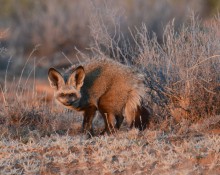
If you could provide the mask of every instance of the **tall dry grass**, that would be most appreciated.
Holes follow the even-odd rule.
[[[173,21],[165,27],[163,45],[161,46],[154,40],[152,47],[149,47],[149,43],[153,42],[145,39],[147,38],[142,34],[147,32],[146,29],[139,33],[141,42],[139,58],[141,63],[144,67],[147,76],[151,76],[148,81],[152,86],[152,81],[160,84],[156,91],[158,91],[167,97],[167,108],[173,117],[179,120],[182,118],[187,118],[192,120],[196,120],[201,118],[219,114],[219,102],[220,65],[219,42],[219,35],[216,31],[217,26],[213,27],[213,25],[202,24],[195,16],[192,16],[187,23],[182,26],[178,33],[174,29]],[[212,19],[212,23],[217,24],[219,23],[219,19]]]

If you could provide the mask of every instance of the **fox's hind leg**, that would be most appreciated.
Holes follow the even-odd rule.
[[[135,113],[135,117],[130,126],[131,129],[134,125],[134,127],[139,129],[141,131],[145,130],[149,125],[150,116],[150,112],[143,106],[138,106],[136,111]]]
[[[98,109],[102,115],[105,122],[105,128],[102,134],[106,132],[110,134],[115,132],[116,131],[115,128],[119,128],[123,120],[121,116],[116,116],[119,112],[116,111],[120,111],[114,102],[115,98],[116,97],[120,96],[119,92],[112,89],[115,89],[112,87],[111,86],[112,90],[108,91],[102,96],[100,98],[98,102]],[[117,105],[122,106],[121,103],[122,103],[121,101],[117,103]],[[115,126],[115,120],[117,121]]]
[[[115,133],[114,120],[115,122],[115,115],[111,113],[101,113],[104,119],[105,123],[105,129],[101,132],[101,136],[102,135],[107,132],[109,134]]]
[[[101,115],[103,116],[105,123],[105,128],[101,133],[101,135],[105,134],[106,132],[109,133],[114,133],[116,130],[114,129],[117,129],[118,130],[120,127],[124,119],[124,117],[120,115],[113,116],[115,115],[111,114],[109,114],[105,113]],[[114,118],[116,119],[116,123],[114,127]]]
[[[82,126],[83,132],[89,134],[91,136],[95,135],[94,134],[92,124],[92,122],[94,118],[97,108],[95,106],[91,106],[85,110],[84,113],[84,117]]]

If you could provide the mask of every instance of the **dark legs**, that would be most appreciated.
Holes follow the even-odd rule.
[[[103,134],[106,132],[109,134],[115,133],[120,127],[124,119],[124,116],[122,115],[115,115],[114,112],[103,112],[106,111],[110,111],[106,109],[99,112],[102,114],[105,124],[105,129],[100,133]],[[133,122],[132,120],[130,127],[132,128],[133,126],[141,131],[145,129],[149,124],[149,118],[150,114],[148,110],[142,106],[140,107],[138,106],[137,110],[130,116],[125,116],[132,118]],[[92,124],[97,108],[94,106],[88,106],[84,112],[84,117],[82,127],[84,133],[88,134],[89,138],[90,137],[94,135]]]
[[[117,115],[115,116],[114,114],[110,113],[105,113],[103,114],[102,112],[103,119],[104,117],[105,124],[105,128],[101,133],[101,135],[105,133],[106,131],[109,134],[115,133],[117,128],[117,131],[120,127],[123,121],[124,117],[122,116]],[[115,118],[116,120],[116,124],[114,124],[115,122]]]
[[[83,132],[89,134],[91,136],[93,136],[94,132],[93,131],[92,122],[94,118],[97,108],[95,106],[91,106],[85,110],[84,113],[84,117],[82,126]]]
[[[141,131],[145,130],[147,126],[148,127],[149,126],[150,118],[150,113],[146,108],[142,106],[140,108],[139,105],[135,114],[135,117],[134,122],[133,120],[130,127],[131,129],[134,125],[134,127],[139,129]]]
[[[111,113],[101,113],[103,117],[105,124],[105,128],[103,132],[100,134],[104,134],[106,131],[109,134],[117,132],[115,130],[115,129],[119,129],[124,119],[124,117],[119,115],[115,115]],[[97,108],[95,106],[91,106],[85,110],[84,113],[84,117],[82,127],[82,131],[90,136],[90,137],[94,135],[92,124],[92,122],[94,118]],[[116,119],[116,123],[115,125],[115,121]]]
[[[119,129],[124,119],[124,117],[119,115],[116,115],[115,117],[116,121],[115,128],[118,129]]]

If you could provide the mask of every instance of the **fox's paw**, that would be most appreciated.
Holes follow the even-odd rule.
[[[92,138],[94,136],[94,132],[92,131],[83,130],[83,139],[87,140],[88,139]]]

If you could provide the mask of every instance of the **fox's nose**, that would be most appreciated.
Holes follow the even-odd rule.
[[[70,100],[66,102],[67,105],[71,105],[72,101],[71,102]]]
[[[68,102],[72,102],[76,100],[78,98],[75,96],[71,96],[70,98],[69,96]]]

